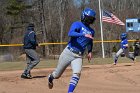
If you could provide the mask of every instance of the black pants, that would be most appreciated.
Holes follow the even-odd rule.
[[[134,49],[134,57],[139,56],[140,52],[140,49],[139,48],[135,48],[137,49]]]

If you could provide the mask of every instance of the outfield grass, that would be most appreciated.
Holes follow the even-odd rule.
[[[22,61],[18,62],[0,62],[0,71],[4,71],[19,70],[23,70],[25,68],[26,64],[26,62],[25,61]],[[111,58],[103,58],[105,59],[101,58],[93,58],[90,63],[89,63],[87,59],[84,59],[83,65],[98,65],[96,64],[100,65],[107,64],[112,64],[113,63],[113,59]],[[58,60],[43,60],[34,68],[38,68],[36,69],[41,68],[52,68],[56,67]],[[118,61],[118,63],[132,62],[130,59],[123,57],[124,58],[120,57]],[[140,57],[137,57],[137,62],[140,62]]]

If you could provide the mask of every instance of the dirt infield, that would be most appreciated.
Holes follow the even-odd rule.
[[[83,67],[81,78],[76,89],[74,93],[140,93],[140,64],[139,62],[134,64],[132,63],[124,63],[113,66],[111,64],[105,65],[94,65]],[[32,71],[32,73],[33,79],[29,80],[25,79],[21,79],[20,76],[22,72],[23,71],[1,71],[0,74],[0,93],[67,93],[67,89],[71,74],[71,70],[69,69],[67,69],[60,79],[54,81],[54,88],[50,90],[47,86],[47,77],[46,77],[53,69],[54,68],[50,69],[36,69]]]

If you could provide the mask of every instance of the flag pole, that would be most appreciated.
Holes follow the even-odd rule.
[[[99,0],[99,6],[100,18],[100,25],[101,35],[101,39],[102,43],[101,41],[102,49],[102,57],[105,58],[104,47],[103,39],[103,35],[102,22],[102,15],[101,4],[101,0]]]

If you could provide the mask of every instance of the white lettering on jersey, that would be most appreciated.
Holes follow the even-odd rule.
[[[90,31],[83,27],[82,26],[83,34],[92,34]]]

